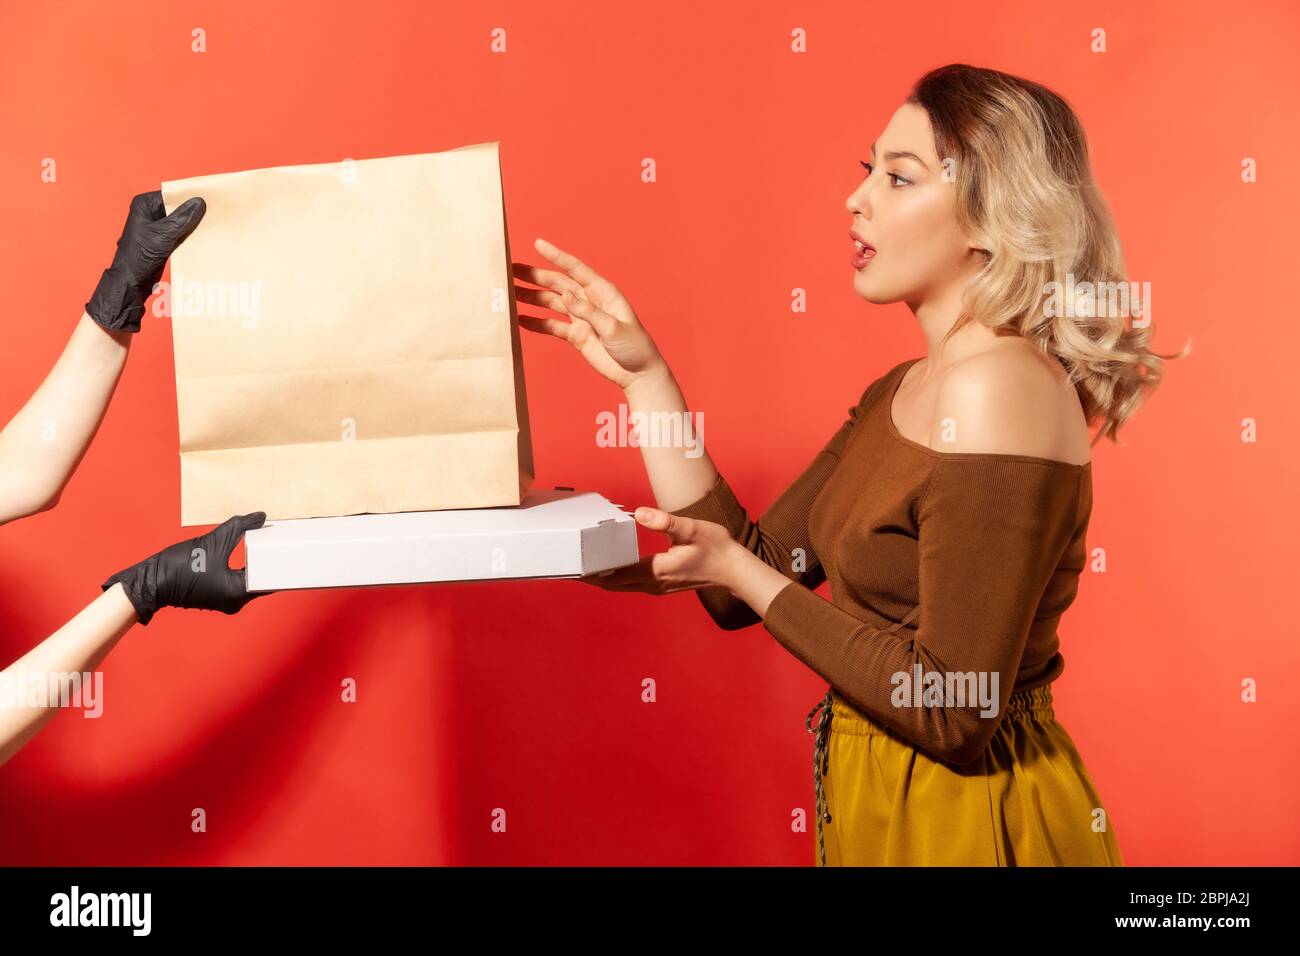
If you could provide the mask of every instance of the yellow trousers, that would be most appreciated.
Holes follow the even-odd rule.
[[[979,759],[960,767],[937,761],[863,715],[831,690],[829,721],[823,716],[818,740],[820,781],[828,823],[818,811],[818,865],[862,866],[1124,866],[1112,823],[1071,739],[1054,715],[1050,684],[1012,695],[994,738]]]

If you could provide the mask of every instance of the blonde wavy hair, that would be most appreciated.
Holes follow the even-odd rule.
[[[967,323],[979,322],[1000,335],[1020,335],[1060,362],[1078,391],[1089,426],[1101,422],[1092,445],[1108,435],[1118,445],[1118,427],[1132,416],[1162,380],[1164,360],[1181,358],[1190,351],[1190,343],[1178,354],[1160,355],[1147,348],[1155,323],[1131,324],[1147,311],[1141,297],[1125,298],[1129,308],[1101,309],[1096,289],[1128,291],[1131,286],[1112,216],[1091,172],[1084,129],[1066,100],[1041,85],[1003,72],[954,63],[930,72],[917,81],[906,101],[927,111],[941,163],[955,175],[958,221],[984,252],[986,263],[966,290],[963,311],[943,342]],[[1063,290],[1074,290],[1061,308]]]

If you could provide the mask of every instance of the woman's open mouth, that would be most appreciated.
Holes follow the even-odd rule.
[[[860,270],[866,266],[871,259],[875,257],[876,253],[876,249],[868,243],[862,241],[854,233],[850,232],[850,236],[855,244],[855,250],[851,258],[851,264],[855,270]]]

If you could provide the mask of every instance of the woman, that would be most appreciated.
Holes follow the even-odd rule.
[[[1123,865],[1113,826],[1068,733],[1054,717],[1050,684],[1064,669],[1055,627],[1076,594],[1092,497],[1090,447],[1125,421],[1159,380],[1163,358],[1146,349],[1148,330],[1125,327],[1124,315],[1044,308],[1052,282],[1127,281],[1114,227],[1089,168],[1083,131],[1066,102],[1041,86],[995,71],[954,64],[923,76],[873,146],[865,177],[849,197],[855,291],[870,303],[907,302],[927,340],[927,356],[896,365],[867,388],[823,450],[755,523],[708,458],[646,443],[641,452],[659,509],[637,509],[640,524],[669,534],[671,549],[592,582],[608,589],[664,594],[692,588],[720,627],[734,629],[758,623],[831,685],[821,707],[814,760],[818,818],[818,862],[824,865]],[[569,316],[521,316],[524,327],[563,339],[626,393],[629,412],[686,413],[686,403],[665,360],[616,286],[567,253],[539,239],[536,249],[561,271],[515,265],[520,300]],[[829,579],[832,603],[812,592]]]
[[[202,199],[191,199],[166,216],[160,192],[135,196],[111,266],[104,272],[61,357],[32,397],[0,433],[0,524],[53,508],[97,431],[117,383],[149,297],[172,251],[196,228],[206,209]],[[0,674],[0,741],[1,766],[52,718],[60,703],[44,694],[26,697],[33,680],[48,689],[48,676],[91,673],[135,622],[147,625],[155,612],[165,606],[211,609],[233,614],[257,595],[246,592],[243,570],[231,570],[227,560],[246,530],[262,526],[264,513],[233,517],[207,534],[178,543],[110,577],[102,586],[102,593],[75,617]]]

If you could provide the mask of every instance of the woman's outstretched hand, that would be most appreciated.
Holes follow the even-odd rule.
[[[666,533],[671,543],[668,551],[648,556],[635,564],[600,574],[584,576],[578,580],[612,591],[635,591],[660,595],[707,587],[732,587],[740,559],[750,554],[733,539],[725,528],[716,523],[672,514],[653,507],[639,507],[634,514],[637,522],[644,527]]]
[[[540,238],[535,241],[537,251],[556,266],[557,270],[541,269],[521,263],[511,263],[514,277],[541,287],[537,289],[515,285],[516,301],[552,310],[568,317],[567,321],[550,316],[519,315],[520,324],[530,331],[552,335],[571,344],[597,372],[626,391],[640,381],[647,381],[668,372],[667,366],[652,339],[623,295],[611,282],[574,256]]]

